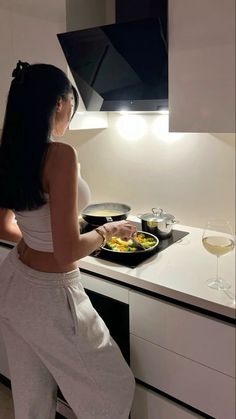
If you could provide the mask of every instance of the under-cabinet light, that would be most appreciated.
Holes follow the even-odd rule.
[[[167,114],[162,114],[157,116],[154,120],[152,125],[151,128],[152,133],[162,140],[165,141],[170,142],[170,143],[175,141],[178,140],[183,137],[184,133],[177,133],[169,132],[169,115]]]
[[[122,137],[127,139],[130,140],[137,140],[144,136],[146,134],[147,130],[147,124],[145,120],[142,116],[138,115],[132,115],[126,114],[120,116],[117,121],[117,127],[118,131]]]

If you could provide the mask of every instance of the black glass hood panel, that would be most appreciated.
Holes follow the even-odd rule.
[[[140,111],[155,111],[168,107],[168,48],[162,26],[161,19],[155,18],[115,24],[58,34],[58,38],[71,71],[80,94],[88,111],[117,111],[121,110]]]

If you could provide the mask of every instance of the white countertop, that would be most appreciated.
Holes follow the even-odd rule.
[[[215,275],[216,269],[216,257],[207,252],[204,248],[201,241],[202,233],[201,229],[177,224],[175,227],[178,230],[187,231],[190,233],[179,242],[174,243],[169,247],[161,252],[156,254],[145,261],[135,268],[129,268],[107,261],[89,256],[84,258],[79,261],[80,268],[111,278],[121,281],[126,285],[130,284],[140,288],[154,292],[213,312],[233,318],[236,318],[236,312],[235,308],[229,306],[235,293],[235,250],[219,258],[219,272],[221,276],[231,282],[232,284],[227,296],[223,291],[214,290],[208,287],[206,283],[207,279]]]
[[[207,279],[215,275],[216,269],[216,257],[208,253],[204,248],[201,241],[202,231],[201,229],[177,224],[174,228],[178,230],[187,231],[190,233],[179,242],[174,243],[169,247],[161,252],[156,254],[145,261],[135,268],[130,268],[107,261],[89,256],[84,258],[79,261],[80,268],[102,275],[107,278],[121,281],[127,286],[132,285],[137,287],[141,290],[148,290],[210,311],[233,318],[236,318],[236,309],[230,306],[232,300],[230,297],[235,295],[235,250],[221,257],[219,261],[219,272],[221,276],[232,283],[227,295],[223,291],[219,291],[209,288],[206,283]]]

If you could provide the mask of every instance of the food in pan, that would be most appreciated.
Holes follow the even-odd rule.
[[[91,210],[91,212],[86,212],[86,215],[99,216],[106,217],[110,216],[109,217],[120,215],[123,214],[120,211],[111,209],[112,210],[106,209],[101,209],[99,210]]]
[[[125,241],[117,237],[113,236],[110,240],[107,241],[106,246],[107,248],[116,252],[134,252],[139,251],[135,245],[133,243],[132,239]],[[144,250],[148,249],[154,246],[157,242],[157,241],[154,237],[146,236],[145,234],[141,233],[137,233],[135,236],[136,241],[140,243],[142,245],[143,249]]]

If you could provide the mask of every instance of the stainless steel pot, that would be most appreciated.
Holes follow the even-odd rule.
[[[107,202],[103,203],[92,204],[86,207],[81,213],[82,218],[90,224],[96,226],[98,226],[111,221],[117,221],[126,219],[128,215],[131,210],[131,207],[125,204],[119,203]]]
[[[142,226],[142,230],[150,233],[161,239],[169,238],[172,234],[172,229],[173,225],[179,222],[175,219],[174,215],[164,212],[163,209],[152,208],[152,212],[151,213],[139,214],[138,216],[141,220]]]

